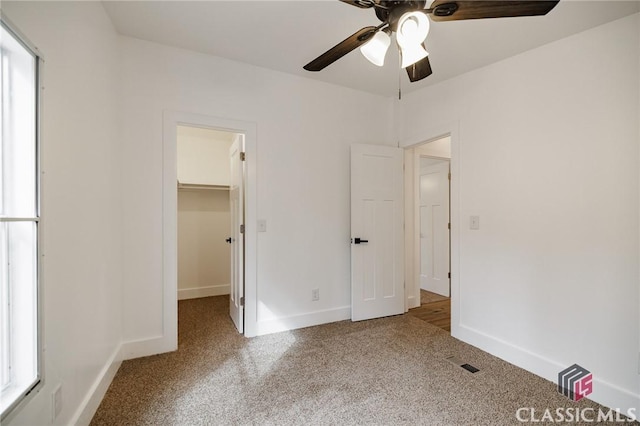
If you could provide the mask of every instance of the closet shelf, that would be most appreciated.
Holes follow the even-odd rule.
[[[229,190],[229,185],[220,185],[202,184],[186,183],[182,183],[178,181],[177,186],[178,189],[191,190]]]

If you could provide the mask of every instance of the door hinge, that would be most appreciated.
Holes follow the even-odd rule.
[[[245,161],[246,160],[246,156],[245,152],[240,152],[240,159],[241,161]]]
[[[448,173],[448,180],[451,180],[451,173]]]
[[[448,223],[448,228],[450,231],[451,227],[451,223]]]
[[[448,276],[449,280],[451,278],[451,274],[449,271]]]
[[[245,299],[243,295],[240,299],[240,306],[244,306],[245,304]]]
[[[244,224],[241,224],[240,227],[240,232],[242,235],[245,231],[245,227]]]

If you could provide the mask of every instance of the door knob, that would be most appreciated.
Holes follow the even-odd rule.
[[[355,240],[354,243],[355,244],[368,243],[368,240],[362,239],[358,237],[353,240]]]
[[[230,244],[231,244],[232,240],[232,238],[230,237],[224,240],[226,241],[226,242]]]

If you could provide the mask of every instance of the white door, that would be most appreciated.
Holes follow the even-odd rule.
[[[420,287],[425,290],[449,297],[450,293],[449,278],[449,186],[448,176],[449,172],[449,161],[444,161],[440,163],[421,168],[419,181],[420,187]]]
[[[235,140],[230,149],[231,175],[229,192],[230,198],[231,232],[230,231],[231,256],[230,311],[230,315],[236,327],[240,333],[243,333],[244,321],[244,234],[240,227],[244,227],[244,190],[243,181],[244,173],[242,154],[244,150],[244,135],[237,135]]]
[[[352,320],[354,321],[400,314],[404,312],[405,303],[404,290],[403,191],[403,150],[399,148],[369,145],[351,145],[351,256]]]

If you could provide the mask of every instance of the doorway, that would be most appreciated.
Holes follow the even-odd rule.
[[[224,295],[229,295],[230,315],[239,333],[243,333],[244,321],[244,151],[244,134],[208,128],[178,125],[177,129],[178,245],[178,300]]]
[[[178,300],[224,295],[230,294],[231,272],[231,252],[227,241],[231,219],[229,196],[230,180],[231,174],[229,156],[229,148],[238,134],[229,132],[205,128],[178,125],[177,130],[177,192],[178,196],[177,211],[178,239]]]
[[[409,282],[413,282],[413,294],[408,297],[407,302],[409,313],[432,324],[449,331],[451,330],[451,219],[450,215],[451,137],[446,136],[411,147],[405,151],[405,190],[407,195],[405,202],[405,222],[409,224],[405,229],[406,246],[408,261],[406,267]]]
[[[178,169],[178,127],[183,126],[239,134],[243,136],[244,149],[242,157],[243,163],[243,199],[244,203],[243,232],[244,247],[242,251],[244,255],[243,269],[244,292],[242,296],[243,308],[243,331],[245,336],[252,337],[256,335],[257,256],[256,251],[257,235],[256,222],[256,123],[173,111],[165,111],[163,115],[163,208],[163,326],[162,335],[157,340],[158,353],[177,349],[178,257]],[[226,239],[229,235],[230,224],[226,233]],[[231,159],[229,151],[226,159]]]
[[[449,207],[449,177],[450,171],[449,160],[420,155],[417,184],[418,188],[418,197],[416,201],[416,228],[419,241],[419,281],[421,290],[446,297],[450,297],[450,287],[449,276],[450,272],[449,249],[450,244],[449,231],[450,226]]]

